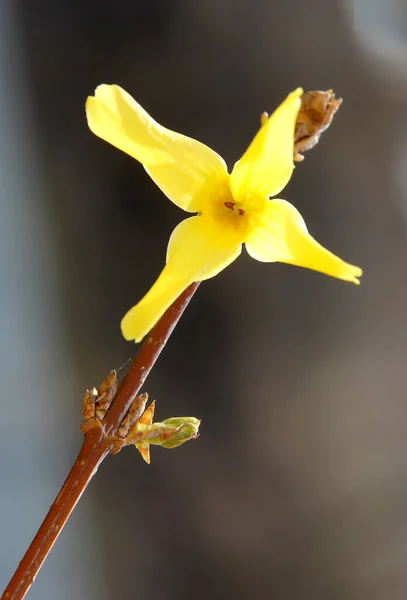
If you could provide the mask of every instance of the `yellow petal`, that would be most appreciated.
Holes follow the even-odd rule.
[[[284,188],[290,179],[294,168],[293,157],[295,124],[301,101],[303,89],[299,88],[287,96],[285,100],[268,119],[264,119],[264,123],[247,150],[242,157],[235,165],[231,175],[230,182],[233,196],[238,202],[243,200],[247,193],[255,193],[265,197],[276,195]]]
[[[165,128],[156,122],[130,95],[117,85],[102,84],[96,89],[95,95],[88,98],[86,104],[86,112],[89,127],[94,134],[130,155],[143,164],[147,172],[168,198],[181,208],[190,212],[199,212],[206,198],[228,182],[227,168],[222,158],[207,146],[195,140]]]
[[[249,254],[255,259],[265,262],[282,262],[315,270],[337,278],[359,284],[358,277],[362,276],[362,270],[358,267],[345,262],[323,247],[310,236],[300,213],[289,203],[283,200],[273,200],[267,202],[265,210],[255,223],[246,240],[246,247]]]
[[[167,263],[159,277],[150,290],[138,304],[128,311],[121,323],[123,336],[128,340],[134,340],[138,342],[146,335],[176,298],[192,283],[213,277],[235,260],[241,252],[241,239],[240,234],[232,229],[223,229],[213,217],[197,216],[183,221],[176,227],[171,236],[168,247],[167,256]]]

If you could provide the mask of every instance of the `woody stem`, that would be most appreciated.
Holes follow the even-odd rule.
[[[181,294],[167,310],[149,334],[125,375],[112,402],[103,420],[104,427],[91,429],[86,435],[77,458],[61,489],[3,594],[0,600],[22,600],[28,591],[52,547],[69,518],[75,506],[101,463],[113,448],[113,439],[127,411],[140,390],[178,321],[200,283],[193,283]]]

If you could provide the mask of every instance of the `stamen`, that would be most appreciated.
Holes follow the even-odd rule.
[[[240,208],[235,209],[234,206],[235,208],[236,203],[229,201],[227,202],[225,202],[224,205],[228,208],[238,213],[239,216],[241,216],[245,214],[244,210]]]

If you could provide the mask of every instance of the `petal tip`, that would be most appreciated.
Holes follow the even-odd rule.
[[[352,266],[348,277],[348,281],[357,285],[360,285],[361,282],[359,278],[363,275],[363,271],[360,267]]]
[[[139,343],[144,336],[142,335],[138,335],[134,327],[128,318],[128,313],[123,318],[121,322],[121,331],[123,336],[126,341],[132,341],[135,343]]]
[[[94,96],[97,97],[103,96],[106,91],[110,88],[111,89],[117,88],[118,86],[114,84],[110,84],[102,83],[103,84],[99,84],[95,89]]]
[[[85,102],[85,109],[87,114],[88,114],[90,110],[96,99],[95,96],[88,96]]]

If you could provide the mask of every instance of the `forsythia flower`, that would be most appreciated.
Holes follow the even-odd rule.
[[[218,154],[202,143],[161,126],[126,92],[118,86],[104,84],[97,88],[94,96],[88,98],[86,105],[88,124],[93,133],[140,161],[147,172],[168,198],[185,211],[199,214],[182,221],[174,230],[169,240],[166,265],[156,282],[140,302],[128,311],[122,321],[122,331],[125,339],[140,341],[155,324],[170,305],[191,283],[214,277],[238,257],[244,243],[249,254],[258,261],[269,262],[279,261],[315,270],[357,284],[362,273],[361,269],[345,262],[324,248],[311,237],[299,212],[285,200],[270,198],[281,192],[290,179],[293,171],[294,129],[303,91],[299,88],[290,94],[269,118],[263,118],[261,128],[242,157],[235,165],[229,176],[224,160]]]

